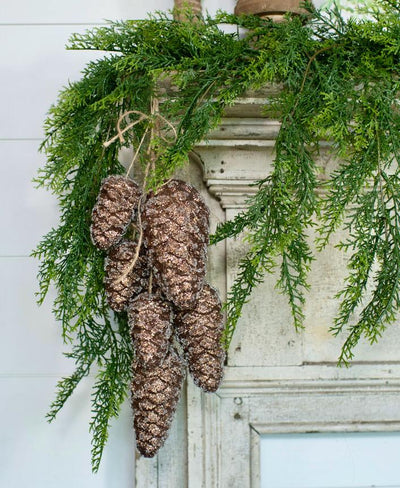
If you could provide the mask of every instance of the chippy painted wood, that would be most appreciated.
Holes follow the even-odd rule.
[[[212,417],[213,407],[204,409],[199,389],[193,385],[192,381],[189,377],[184,386],[180,403],[171,428],[170,434],[164,446],[156,457],[152,459],[145,459],[136,455],[136,488],[182,488],[199,486],[197,481],[203,473],[203,451],[199,449],[193,436],[197,436],[202,424],[203,416]],[[203,170],[199,158],[193,153],[189,168],[185,168],[177,175],[197,187],[206,200],[210,210],[211,222],[211,231],[215,231],[215,226],[224,219],[224,212],[217,199],[210,195],[203,181]],[[226,293],[226,279],[225,242],[209,249],[209,260],[207,276],[207,281],[217,288],[223,297]],[[127,154],[127,160],[132,159]]]
[[[400,429],[400,412],[397,407],[400,397],[400,366],[377,368],[371,365],[362,365],[349,369],[342,379],[338,379],[337,369],[332,366],[321,368],[313,366],[298,368],[291,378],[287,368],[227,368],[225,381],[217,394],[211,396],[203,394],[193,406],[194,421],[189,429],[189,452],[194,451],[192,470],[189,457],[189,484],[190,488],[211,487],[254,488],[259,486],[259,436],[266,433],[393,431]]]
[[[187,440],[187,407],[186,384],[183,389],[182,395],[170,432],[169,436],[164,446],[155,458],[147,459],[142,457],[136,452],[136,487],[141,488],[170,488],[172,481],[176,487],[183,487],[187,486],[187,465],[188,459]]]
[[[219,440],[212,442],[203,441],[203,448],[210,457],[214,457],[214,469],[218,483],[212,484],[195,484],[196,487],[211,487],[254,488],[259,487],[259,436],[266,433],[339,432],[388,431],[400,430],[400,412],[398,408],[400,397],[400,366],[378,368],[373,365],[362,365],[349,369],[342,379],[338,379],[337,368],[333,366],[322,368],[315,366],[307,366],[296,369],[290,373],[287,368],[227,368],[225,381],[215,398],[219,400],[215,408],[219,415],[212,423],[203,426],[203,438],[207,439],[208,431],[220,433]],[[204,462],[204,479],[210,467]],[[218,456],[217,446],[222,447],[223,456]]]
[[[265,432],[352,431],[388,431],[400,429],[400,352],[397,346],[400,340],[400,328],[395,325],[385,332],[385,337],[372,348],[367,344],[359,344],[355,363],[348,369],[340,369],[335,366],[343,338],[332,338],[327,331],[337,308],[337,301],[332,298],[344,276],[346,260],[333,246],[341,234],[317,259],[310,277],[312,289],[307,298],[305,331],[299,334],[294,331],[286,299],[275,290],[276,277],[270,275],[253,294],[250,302],[245,307],[229,351],[224,382],[216,394],[204,394],[194,387],[190,378],[187,385],[187,436],[175,436],[172,449],[187,449],[187,485],[173,476],[162,483],[179,488],[255,488],[260,486],[259,453],[259,435]],[[262,91],[249,94],[227,112],[219,127],[211,133],[209,139],[196,146],[192,161],[202,164],[207,193],[199,180],[191,180],[201,188],[212,209],[213,227],[218,220],[229,219],[246,207],[246,199],[257,190],[252,184],[272,170],[274,156],[274,143],[280,124],[263,116],[260,107],[277,94],[278,87],[270,87]],[[235,278],[238,263],[247,248],[240,240],[231,239],[210,252],[210,274],[224,296]],[[321,168],[320,178],[325,179],[336,163],[330,153],[328,144],[323,144],[319,160]],[[164,486],[158,482],[154,485],[150,481],[136,486]],[[161,472],[158,468],[157,475],[159,481]],[[142,470],[137,464],[137,474]]]

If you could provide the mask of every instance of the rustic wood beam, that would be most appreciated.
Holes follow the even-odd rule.
[[[178,20],[184,20],[185,16],[181,13],[183,9],[187,9],[187,8],[191,9],[193,14],[198,15],[200,15],[202,11],[201,0],[174,0],[174,12],[175,10],[174,18]]]

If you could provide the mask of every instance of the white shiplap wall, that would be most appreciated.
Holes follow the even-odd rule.
[[[0,297],[1,311],[0,374],[0,486],[5,488],[90,487],[103,488],[128,488],[134,485],[134,452],[131,415],[127,404],[112,429],[100,471],[96,476],[90,472],[90,436],[88,432],[90,413],[89,394],[93,379],[89,378],[82,384],[54,424],[48,425],[45,420],[45,414],[53,397],[57,379],[72,372],[73,366],[62,356],[63,346],[58,327],[51,314],[52,297],[39,309],[35,302],[37,263],[28,256],[44,233],[57,223],[57,209],[55,199],[44,191],[35,190],[31,181],[45,159],[37,151],[42,135],[42,123],[48,108],[55,100],[59,89],[70,80],[77,79],[86,62],[97,55],[93,53],[64,51],[64,45],[72,32],[82,31],[107,19],[144,18],[148,11],[172,8],[173,0],[149,0],[144,4],[130,0],[70,0],[66,2],[20,0],[12,2],[1,2],[0,11],[0,193],[1,197],[0,224],[1,231],[0,250]]]

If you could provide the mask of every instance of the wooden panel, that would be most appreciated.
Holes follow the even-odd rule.
[[[17,141],[4,141],[0,142],[0,155],[2,163],[0,167],[0,191],[3,203],[0,207],[0,225],[3,237],[0,241],[0,256],[14,256],[29,255],[44,234],[48,232],[52,227],[57,225],[58,219],[58,209],[55,197],[49,192],[43,189],[36,189],[32,181],[37,174],[38,169],[44,164],[45,158],[38,153],[38,141],[21,140]]]
[[[158,470],[159,488],[170,488],[170,484],[169,480],[174,479],[177,486],[187,486],[188,482],[187,463],[187,442],[184,441],[187,439],[187,405],[186,386],[183,385],[180,401],[172,424],[170,433],[163,447],[160,451],[158,457]],[[142,485],[138,484],[138,488]]]
[[[3,420],[0,432],[1,453],[0,460],[0,486],[10,488],[30,487],[35,488],[69,488],[73,486],[89,488],[131,488],[133,484],[133,443],[131,415],[128,404],[124,406],[120,419],[111,428],[109,443],[105,450],[102,465],[97,475],[92,474],[90,463],[90,437],[87,426],[91,408],[89,403],[91,379],[85,380],[53,425],[47,425],[44,417],[53,394],[55,378],[25,376],[8,378],[0,377],[0,388],[2,392],[0,406],[0,415]]]
[[[0,54],[0,63],[3,73],[7,75],[2,77],[2,89],[0,93],[0,105],[2,109],[2,116],[0,120],[0,139],[31,138],[42,138],[42,127],[45,116],[51,104],[55,102],[58,92],[70,81],[80,79],[80,72],[88,61],[98,58],[99,54],[94,52],[76,51],[65,51],[65,45],[72,32],[85,32],[85,26],[49,26],[0,26],[0,40],[2,47]]]
[[[102,22],[106,19],[124,19],[128,18],[133,19],[146,17],[147,13],[156,10],[166,10],[172,8],[173,4],[173,0],[151,0],[144,3],[127,0],[72,0],[68,2],[56,2],[52,0],[40,0],[33,2],[29,0],[22,0],[17,2],[3,2],[0,18],[0,24],[19,23],[61,23],[65,24],[78,23],[97,23]]]
[[[344,232],[336,234],[333,238],[330,246],[320,253],[316,254],[316,260],[312,265],[309,279],[311,287],[307,297],[305,308],[305,328],[302,334],[303,340],[303,359],[305,363],[337,362],[340,354],[341,348],[347,337],[347,330],[335,337],[329,331],[338,312],[338,300],[334,297],[345,285],[345,278],[348,274],[347,263],[348,256],[334,247],[340,239],[345,239]],[[400,328],[398,322],[389,325],[377,342],[371,346],[366,339],[362,338],[354,351],[355,355],[354,362],[382,362],[399,361],[400,357],[398,344],[400,340]],[[354,325],[360,316],[356,312],[351,321]],[[363,302],[364,307],[368,302],[368,293]],[[361,310],[360,306],[357,311]]]
[[[219,410],[221,414],[218,424],[203,427],[203,440],[208,438],[207,431],[222,427],[221,447],[223,447],[221,464],[217,463],[221,484],[204,484],[205,487],[259,488],[260,476],[259,435],[270,433],[337,432],[387,432],[400,430],[400,418],[397,406],[400,393],[400,371],[398,366],[390,368],[363,365],[343,372],[343,379],[337,378],[338,370],[333,367],[320,367],[286,368],[227,368],[225,381],[217,396],[220,400]],[[202,452],[216,452],[214,443],[205,441],[202,446],[198,445]],[[317,379],[318,370],[321,376]],[[194,484],[196,488],[203,486]]]
[[[34,294],[38,289],[36,278],[37,270],[37,262],[32,258],[0,258],[0,292],[1,326],[3,338],[0,342],[0,375],[37,375],[50,374],[55,377],[67,374],[73,371],[73,361],[67,360],[61,353],[68,349],[62,342],[60,327],[55,321],[51,312],[54,295],[50,292],[47,300],[41,308],[37,306]]]
[[[233,366],[245,366],[249,364],[255,366],[300,365],[302,361],[302,336],[296,333],[292,325],[292,320],[286,298],[275,289],[276,276],[266,275],[265,281],[252,295],[249,302],[243,308],[243,313],[237,325],[228,354],[228,365]],[[227,244],[227,279],[228,289],[232,286],[236,273],[238,261],[245,255],[245,246],[238,240],[230,240]],[[227,218],[232,218],[232,211],[227,209]]]

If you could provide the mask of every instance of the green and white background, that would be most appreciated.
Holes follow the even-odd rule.
[[[35,190],[31,181],[44,158],[37,151],[42,135],[42,124],[47,110],[62,86],[79,77],[80,71],[96,54],[66,51],[64,47],[71,33],[103,23],[105,19],[144,18],[148,11],[172,8],[172,0],[150,0],[145,2],[122,0],[71,0],[66,2],[19,0],[0,4],[0,40],[2,47],[0,58],[1,81],[0,100],[0,175],[1,212],[0,273],[1,277],[0,294],[2,340],[0,346],[0,486],[6,488],[89,487],[132,487],[134,482],[134,452],[131,415],[127,405],[113,429],[99,475],[92,475],[90,465],[90,436],[88,432],[90,413],[89,395],[92,378],[85,380],[55,424],[49,426],[44,419],[49,403],[54,396],[57,379],[72,372],[73,365],[62,356],[63,346],[57,325],[51,315],[51,297],[40,310],[35,303],[37,263],[28,256],[42,235],[58,222],[55,200],[47,192]]]
[[[61,355],[64,350],[58,328],[51,314],[51,296],[39,310],[35,301],[37,263],[28,256],[42,235],[57,223],[57,208],[54,198],[42,190],[35,190],[31,181],[44,158],[37,151],[42,135],[42,124],[47,110],[62,86],[79,77],[80,70],[97,54],[63,50],[70,34],[103,23],[105,19],[144,18],[148,12],[172,8],[173,0],[150,0],[144,3],[136,0],[70,0],[66,2],[18,0],[0,4],[0,80],[0,190],[1,200],[0,283],[1,325],[0,359],[0,488],[92,487],[101,488],[130,488],[134,486],[134,454],[131,412],[126,404],[118,421],[114,423],[99,473],[93,476],[90,465],[90,435],[87,430],[90,414],[89,394],[93,378],[89,377],[83,382],[53,425],[46,424],[45,416],[59,378],[71,373],[73,366]],[[315,340],[301,338],[301,353],[289,343],[288,349],[267,357],[261,352],[254,359],[255,367],[283,366],[294,367],[307,360],[315,365],[335,360],[339,344],[329,339],[324,322],[319,320],[326,308],[323,301],[310,306],[312,311],[320,311],[308,331]],[[400,471],[388,455],[400,446],[395,433],[388,438],[369,436],[370,445],[379,449],[386,477],[374,481],[382,486],[400,486]],[[374,352],[366,349],[359,359],[367,363],[397,363],[400,358],[395,332],[386,337]],[[266,437],[261,443],[262,467],[262,486],[316,487],[321,485],[302,484],[293,466],[293,475],[282,485],[264,484],[275,472],[266,470],[271,459],[270,452],[286,451],[285,445],[271,451]],[[255,348],[254,339],[238,336],[235,342],[243,347],[232,358],[232,367],[246,368]],[[213,14],[219,7],[232,12],[235,2],[231,0],[203,1],[204,8]],[[345,441],[345,447],[334,440],[332,452],[348,449],[356,467],[357,447],[350,448],[351,441]],[[364,478],[358,478],[353,472],[352,484],[335,484],[342,487],[370,486]],[[281,456],[270,465],[278,472],[289,472]],[[308,459],[316,455],[325,441],[321,438],[309,452]],[[315,280],[320,287],[329,286],[325,275]],[[323,487],[334,486],[335,480],[331,478]],[[163,483],[159,480],[157,486],[181,487]],[[263,316],[262,312],[253,312],[254,317]],[[302,451],[305,446],[300,444],[295,449]]]

